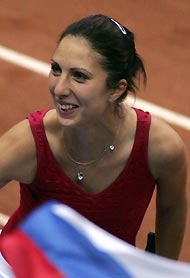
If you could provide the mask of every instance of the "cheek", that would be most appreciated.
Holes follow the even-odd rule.
[[[108,97],[109,92],[108,94],[108,89],[106,85],[106,82],[103,80],[98,80],[94,82],[88,86],[89,93],[90,91],[91,93],[91,97],[94,98],[102,98],[102,99],[106,98],[107,95]]]
[[[51,94],[55,93],[54,92],[55,87],[55,83],[54,79],[50,76],[49,75],[48,83],[48,87]]]
[[[92,108],[92,114],[95,109],[96,111],[97,114],[99,110],[100,113],[102,113],[102,111],[106,109],[109,103],[108,98],[109,100],[109,93],[106,89],[105,87],[97,87],[93,89],[89,95],[88,93],[88,98],[86,99],[88,103],[88,106]]]

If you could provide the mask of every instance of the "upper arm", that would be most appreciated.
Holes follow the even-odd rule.
[[[154,118],[152,126],[150,130],[150,139],[149,158],[152,171],[156,181],[157,187],[157,195],[160,206],[167,207],[173,206],[179,204],[183,205],[186,201],[186,183],[187,169],[186,156],[184,144],[180,137],[171,127],[159,120],[155,119]]]
[[[31,182],[34,177],[36,168],[36,149],[31,130],[29,125],[28,120],[24,120],[16,125],[0,137],[0,154],[1,152],[0,161],[0,187],[4,186],[7,183],[12,180],[14,180],[27,183]]]
[[[149,160],[151,169],[156,181],[157,188],[156,203],[156,253],[159,255],[168,257],[174,259],[178,259],[185,230],[187,205],[186,190],[186,181],[187,169],[185,147],[180,137],[170,126],[159,120],[153,119],[150,131],[149,150]]]

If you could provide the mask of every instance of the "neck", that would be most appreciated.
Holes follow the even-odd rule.
[[[75,160],[82,162],[86,162],[98,159],[102,155],[103,151],[111,145],[116,143],[122,120],[117,114],[111,121],[101,122],[94,122],[92,125],[92,122],[88,125],[81,126],[76,128],[65,128],[63,134],[63,139],[65,147],[70,156]]]

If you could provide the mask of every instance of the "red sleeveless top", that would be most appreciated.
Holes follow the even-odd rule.
[[[43,122],[43,118],[48,110],[33,112],[28,118],[36,145],[37,155],[37,174],[35,180],[30,184],[20,184],[20,192],[21,196],[20,205],[16,211],[10,218],[8,222],[3,229],[3,235],[13,230],[18,223],[33,209],[47,200],[52,199],[59,201],[71,207],[76,210],[91,221],[116,236],[131,244],[135,245],[135,239],[143,218],[152,196],[155,186],[155,182],[148,165],[148,146],[149,130],[151,119],[150,113],[135,109],[137,116],[137,122],[136,133],[133,147],[129,158],[123,170],[115,180],[115,181],[102,191],[97,193],[89,193],[84,190],[69,178],[63,171],[54,157],[48,143],[45,132]]]

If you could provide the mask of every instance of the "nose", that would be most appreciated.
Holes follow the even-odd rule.
[[[67,96],[71,93],[71,91],[68,79],[65,75],[62,75],[58,77],[57,76],[55,85],[54,89],[54,92],[55,96],[60,97],[58,98],[62,97]]]

